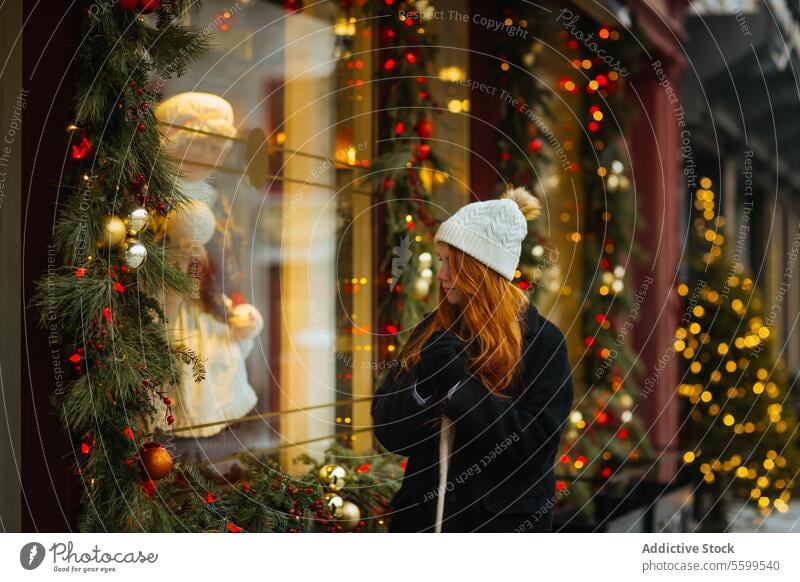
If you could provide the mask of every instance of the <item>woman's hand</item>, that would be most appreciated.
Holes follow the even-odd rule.
[[[417,391],[423,399],[436,394],[435,400],[439,400],[451,387],[466,377],[467,373],[467,362],[463,344],[454,333],[447,331],[435,331],[426,342],[421,351],[418,367],[418,378]]]

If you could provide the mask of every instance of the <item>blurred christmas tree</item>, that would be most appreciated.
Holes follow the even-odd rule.
[[[645,225],[639,211],[631,161],[624,139],[626,129],[634,114],[625,78],[562,30],[557,45],[572,63],[572,69],[558,80],[558,91],[576,104],[574,128],[571,124],[568,141],[573,144],[566,152],[564,180],[579,182],[583,195],[577,205],[563,208],[562,221],[574,220],[575,230],[567,233],[568,241],[580,247],[583,266],[581,329],[583,351],[572,353],[581,366],[575,376],[579,381],[575,405],[565,432],[557,473],[556,490],[570,492],[569,503],[582,514],[577,519],[569,518],[572,528],[580,522],[593,527],[607,517],[596,509],[604,503],[599,498],[623,500],[630,492],[630,482],[642,478],[656,459],[646,428],[639,415],[638,404],[644,370],[631,341],[642,303],[653,278],[648,277],[634,286],[630,272],[635,264],[645,264],[648,255],[638,244],[637,235]],[[636,63],[640,52],[635,33],[600,25],[597,32],[598,41],[626,62]]]
[[[683,458],[705,494],[713,501],[705,515],[698,516],[708,522],[724,514],[726,496],[730,495],[749,500],[765,515],[774,510],[786,513],[799,466],[795,411],[786,406],[789,391],[784,361],[775,355],[774,334],[765,319],[763,306],[755,281],[742,264],[732,259],[722,230],[724,218],[716,214],[712,181],[703,177],[694,198],[692,232],[689,252],[689,281],[678,286],[678,293],[686,298],[686,311],[675,337],[675,351],[683,356],[685,371],[678,393],[689,402],[684,434],[685,451]]]

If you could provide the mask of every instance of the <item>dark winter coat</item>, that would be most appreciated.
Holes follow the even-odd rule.
[[[510,387],[511,400],[491,395],[477,377],[468,376],[440,410],[454,422],[455,434],[448,470],[442,532],[544,532],[552,531],[552,510],[555,503],[554,463],[563,431],[573,403],[573,388],[564,335],[531,305],[524,312],[522,369]],[[408,457],[403,484],[392,500],[393,510],[389,529],[393,532],[434,532],[439,482],[439,422],[432,426],[424,421],[437,417],[437,406],[423,406],[411,395],[417,372],[415,367],[406,372],[391,371],[375,393],[372,405],[374,433],[379,442],[389,450]],[[430,312],[412,333],[412,338],[432,321],[435,312]]]

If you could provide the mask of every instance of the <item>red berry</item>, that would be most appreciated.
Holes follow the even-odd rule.
[[[142,132],[145,131],[146,127],[144,123],[139,123],[137,127],[138,131]]]
[[[163,401],[166,406],[171,406],[172,402],[170,398],[164,398],[164,400]]]
[[[167,418],[167,423],[170,425],[172,425],[174,421],[174,416],[172,415],[168,415]]]
[[[156,491],[156,486],[153,480],[148,480],[142,484],[142,489],[144,493],[150,497],[153,497]]]
[[[142,88],[138,88],[136,91],[137,95],[142,95],[144,92]]]
[[[287,488],[287,492],[289,495],[293,495],[295,492],[295,488],[293,485],[289,485]]]
[[[141,104],[141,108],[144,110],[148,110],[149,108],[149,103],[145,101]]]

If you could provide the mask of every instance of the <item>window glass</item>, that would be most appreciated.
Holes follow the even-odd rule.
[[[292,14],[281,3],[207,0],[190,16],[192,24],[207,32],[214,48],[182,77],[166,81],[157,114],[168,140],[164,150],[180,162],[182,176],[178,185],[190,200],[186,210],[167,221],[165,243],[193,278],[195,290],[190,298],[167,298],[169,332],[205,360],[206,378],[197,383],[188,370],[181,384],[172,388],[176,448],[183,458],[224,462],[243,449],[272,452],[283,443],[306,443],[280,452],[285,463],[301,452],[315,453],[330,445],[332,436],[355,443],[354,425],[369,426],[369,406],[346,401],[371,392],[370,356],[371,298],[369,292],[372,224],[367,186],[357,180],[365,172],[371,153],[370,87],[354,82],[356,70],[369,69],[369,45],[368,24],[353,11],[343,13],[336,2],[318,2]]]

